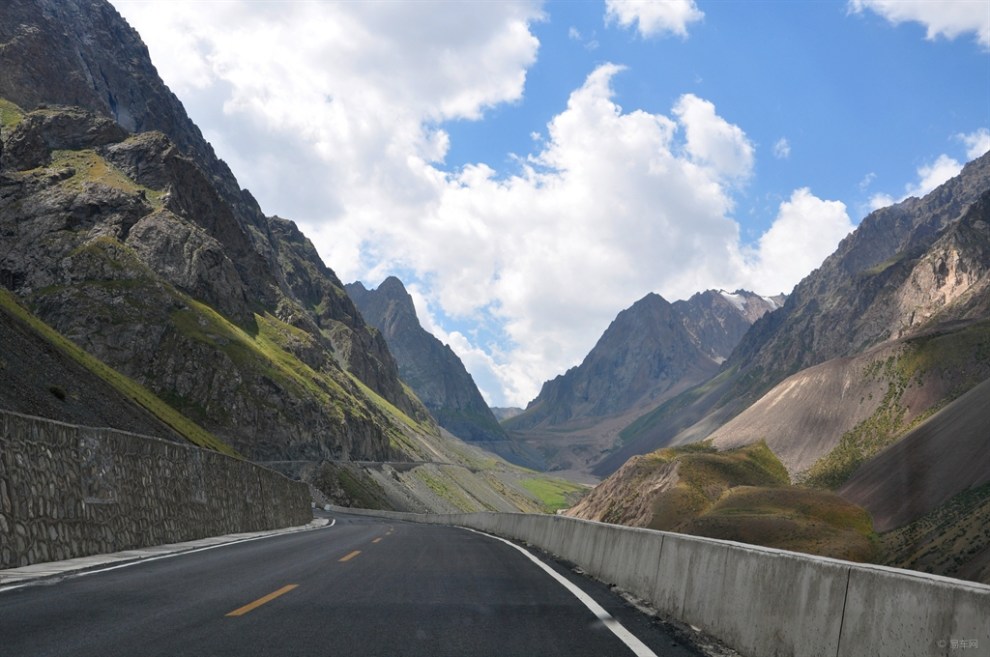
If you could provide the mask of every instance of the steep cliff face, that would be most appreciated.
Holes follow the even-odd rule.
[[[306,238],[293,222],[273,216],[269,222],[280,273],[285,285],[308,313],[294,315],[292,323],[302,328],[309,328],[314,321],[318,331],[308,330],[328,339],[342,366],[406,414],[418,421],[431,422],[429,414],[417,398],[406,391],[402,385],[400,369],[385,337],[369,325],[348,294],[334,272],[323,263],[310,240]]]
[[[411,413],[422,412],[421,406],[402,389],[393,359],[346,298],[341,284],[310,247],[298,249],[299,231],[286,230],[286,221],[266,218],[250,193],[241,189],[227,165],[218,158],[176,98],[161,81],[139,36],[105,0],[10,0],[0,16],[0,97],[28,111],[45,104],[80,107],[105,120],[97,129],[102,135],[85,136],[88,148],[105,144],[115,129],[114,142],[121,142],[120,132],[143,133],[102,154],[133,181],[167,194],[168,209],[195,222],[223,246],[228,268],[235,269],[243,290],[228,290],[236,296],[243,293],[250,305],[227,297],[202,299],[237,322],[249,321],[252,313],[260,309],[311,332],[317,339],[327,338],[349,372],[396,407]],[[59,110],[58,126],[42,112],[33,112],[27,121],[40,124],[26,127],[6,147],[12,155],[11,167],[21,171],[43,163],[36,159],[47,150],[77,148],[73,142],[60,137],[60,126],[68,121],[70,132],[78,132]],[[38,135],[54,135],[58,143],[38,144]],[[298,296],[306,289],[319,291],[304,300]],[[157,157],[164,147],[172,151],[167,157]]]
[[[960,219],[990,188],[990,152],[968,164],[960,174],[922,199],[913,198],[870,214],[821,266],[797,285],[782,309],[757,322],[741,343],[728,363],[743,370],[762,372],[758,385],[772,384],[801,369],[837,357],[855,354],[889,339],[901,337],[935,319],[952,319],[951,304],[969,289],[984,266],[977,251],[959,261],[954,252],[972,245],[973,236],[962,234],[981,230],[973,224],[982,218],[960,223]],[[935,244],[948,233],[955,235],[956,244]]]
[[[287,298],[268,310],[253,293],[250,275],[239,266],[255,255],[263,272],[265,262],[253,251],[230,212],[199,169],[158,132],[132,136],[106,129],[106,120],[76,108],[51,108],[29,113],[3,133],[5,145],[0,171],[0,230],[6,248],[0,256],[4,282],[45,321],[93,355],[151,388],[154,392],[252,458],[386,458],[390,453],[390,436],[399,431],[334,358],[332,349],[319,335],[284,322],[278,314],[303,314],[295,300]],[[47,131],[47,125],[64,126],[61,131]]]
[[[0,15],[0,230],[5,248],[0,253],[0,282],[27,303],[36,314],[97,357],[139,381],[251,457],[261,459],[294,457],[379,459],[402,454],[399,425],[387,409],[396,408],[420,422],[424,431],[437,431],[424,408],[398,379],[398,369],[382,338],[364,322],[337,279],[291,222],[266,216],[215,154],[158,76],[139,37],[106,1],[11,0]]]
[[[375,289],[369,290],[359,282],[346,285],[346,290],[367,320],[380,331],[398,363],[400,376],[412,389],[441,426],[460,438],[471,442],[484,444],[505,441],[507,436],[490,410],[470,375],[459,358],[448,345],[444,345],[420,325],[412,299],[399,279],[390,276]]]
[[[47,335],[41,333],[40,322],[19,305],[9,292],[0,289],[0,409],[80,425],[99,427],[112,427],[131,432],[184,442],[185,436],[131,398],[93,370],[93,362],[86,362],[81,350],[76,350],[74,359],[70,344],[65,342],[62,349]]]

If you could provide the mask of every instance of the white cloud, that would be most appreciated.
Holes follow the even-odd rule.
[[[990,151],[990,131],[986,128],[981,128],[971,133],[965,134],[959,134],[955,137],[964,144],[967,150],[966,153],[967,160],[972,160],[981,156]]]
[[[793,192],[790,199],[781,203],[776,219],[768,231],[762,235],[756,249],[743,251],[747,257],[748,281],[753,289],[766,294],[782,292],[789,293],[796,283],[820,264],[854,228],[843,202],[823,200],[813,195],[809,189],[801,188]]]
[[[591,72],[545,129],[513,176],[479,163],[448,172],[441,165],[449,143],[440,123],[450,119],[477,120],[491,106],[519,102],[539,45],[528,26],[543,16],[531,3],[166,3],[116,1],[118,6],[143,35],[166,82],[174,88],[244,185],[255,193],[265,211],[296,219],[341,279],[375,284],[389,274],[402,274],[415,299],[421,320],[459,353],[492,404],[525,405],[547,380],[580,361],[619,311],[653,290],[673,300],[710,287],[744,287],[771,294],[790,288],[831,249],[845,225],[838,207],[799,189],[782,207],[776,222],[756,246],[742,247],[731,196],[752,176],[755,150],[743,130],[718,114],[713,103],[690,93],[678,98],[668,114],[621,110],[614,99],[611,81],[623,68],[608,63]],[[177,57],[177,43],[192,48]]]
[[[684,37],[688,36],[687,25],[700,20],[705,16],[697,7],[694,0],[606,0],[606,22],[616,21],[621,27],[630,28],[635,22],[639,34],[645,38],[670,33]]]
[[[975,33],[978,42],[985,48],[990,48],[990,11],[985,0],[923,0],[917,1],[895,0],[850,0],[848,8],[855,13],[860,13],[866,9],[871,10],[892,23],[913,22],[921,23],[926,29],[926,38],[930,41],[942,36],[951,40],[963,34]]]
[[[869,172],[863,178],[858,185],[859,191],[864,191],[870,187],[870,186],[876,178],[876,172]]]
[[[729,123],[717,115],[713,104],[692,94],[686,94],[680,98],[673,111],[686,131],[687,139],[687,151],[695,162],[709,166],[725,178],[745,179],[751,175],[754,158],[754,148],[739,127]]]
[[[775,142],[773,149],[774,157],[778,159],[787,159],[790,157],[791,149],[790,145],[787,139],[782,137]]]
[[[871,196],[868,202],[868,207],[870,212],[892,205],[897,201],[891,196],[885,193],[878,193]]]
[[[868,206],[871,211],[886,207],[911,197],[923,197],[961,172],[963,165],[949,155],[941,154],[933,162],[919,166],[916,171],[918,180],[905,185],[903,194],[896,198],[889,194],[883,192],[873,193],[868,202]],[[990,150],[990,135],[980,130],[967,135],[957,135],[957,139],[963,142],[967,147],[970,157],[976,157],[972,154],[981,148]]]
[[[947,155],[942,154],[931,164],[922,165],[917,171],[919,178],[917,182],[907,187],[905,198],[913,196],[920,198],[932,191],[937,187],[951,178],[959,174],[962,168],[962,164]]]

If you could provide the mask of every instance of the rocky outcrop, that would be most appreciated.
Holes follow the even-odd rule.
[[[672,305],[680,315],[682,324],[691,336],[693,341],[707,356],[720,363],[726,360],[753,323],[767,313],[779,308],[786,298],[783,294],[769,299],[745,290],[737,290],[731,293],[723,290],[708,290],[694,295],[687,300],[676,301]]]
[[[367,320],[380,331],[399,365],[400,376],[412,389],[441,426],[462,439],[476,443],[490,443],[503,441],[507,438],[460,359],[449,346],[442,343],[420,325],[412,299],[399,279],[390,276],[375,289],[369,290],[359,282],[348,284],[346,290]]]
[[[306,238],[293,222],[272,216],[268,221],[274,240],[275,252],[284,284],[309,312],[310,318],[293,315],[292,320],[304,327],[312,317],[321,335],[327,336],[331,345],[344,367],[408,415],[418,420],[430,422],[429,414],[420,401],[405,391],[400,380],[401,369],[390,349],[388,338],[373,328],[376,322],[369,317],[370,326],[335,274],[323,263],[310,240]]]

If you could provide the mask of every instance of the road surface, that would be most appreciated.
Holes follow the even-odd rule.
[[[505,541],[463,529],[406,523],[342,514],[328,514],[335,519],[328,528],[271,537],[90,572],[0,592],[0,656],[9,657],[286,656],[290,657],[399,656],[591,656],[650,655],[683,657],[698,654],[663,632],[661,624],[635,610],[605,587],[544,558],[536,558]],[[564,585],[581,587],[577,595]]]

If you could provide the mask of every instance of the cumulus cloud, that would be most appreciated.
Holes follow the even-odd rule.
[[[671,33],[683,37],[688,37],[687,25],[700,20],[705,16],[697,7],[694,0],[606,0],[606,22],[615,22],[628,29],[635,23],[639,34],[645,38]]]
[[[941,154],[934,162],[920,166],[917,171],[918,175],[918,181],[908,186],[905,197],[922,197],[953,177],[959,174],[962,168],[962,164],[947,155]]]
[[[732,198],[753,174],[755,151],[744,131],[704,98],[685,93],[665,114],[623,109],[615,102],[612,80],[624,69],[608,62],[591,72],[533,142],[534,153],[518,159],[516,171],[497,171],[479,162],[452,171],[442,165],[449,143],[443,121],[481,119],[489,107],[520,101],[539,46],[529,26],[543,17],[538,6],[527,2],[467,3],[166,3],[124,2],[115,2],[144,37],[161,72],[246,187],[253,191],[266,211],[296,219],[340,278],[374,285],[390,274],[400,274],[414,296],[421,321],[460,355],[493,405],[525,405],[545,381],[580,361],[618,312],[651,290],[673,300],[710,287],[744,287],[769,294],[789,289],[831,250],[849,223],[842,207],[799,189],[781,207],[774,225],[756,245],[742,246]],[[177,43],[191,50],[173,58]]]
[[[753,159],[753,146],[740,128],[717,116],[714,104],[691,94],[686,94],[680,98],[673,110],[685,130],[687,151],[695,162],[709,167],[723,177],[739,179],[745,179],[752,173]]]
[[[904,22],[917,22],[925,27],[927,40],[934,40],[939,37],[954,39],[962,34],[975,33],[978,42],[985,49],[990,49],[990,13],[985,2],[970,0],[916,1],[894,0],[850,0],[849,7],[852,12],[860,13],[867,9],[873,11],[895,25]]]
[[[754,289],[767,293],[780,292],[789,293],[794,284],[818,266],[854,228],[844,204],[838,201],[829,201],[818,198],[806,187],[793,191],[789,200],[782,202],[772,227],[760,237],[757,247],[747,252],[748,279]],[[774,285],[783,286],[775,290]]]
[[[947,154],[941,154],[934,161],[919,166],[916,171],[917,177],[915,181],[905,185],[903,194],[896,198],[889,194],[881,192],[871,196],[868,203],[870,210],[874,210],[888,206],[911,197],[923,197],[961,172],[963,164]],[[967,158],[973,159],[987,152],[990,148],[990,132],[985,129],[981,129],[972,133],[956,135],[956,139],[962,142],[967,150]]]
[[[870,212],[892,205],[897,202],[893,197],[888,194],[880,192],[872,195],[868,201],[868,208]]]
[[[972,160],[981,156],[990,151],[990,131],[986,128],[981,128],[971,133],[965,134],[959,134],[955,137],[964,144],[966,148],[966,155],[968,160]]]

